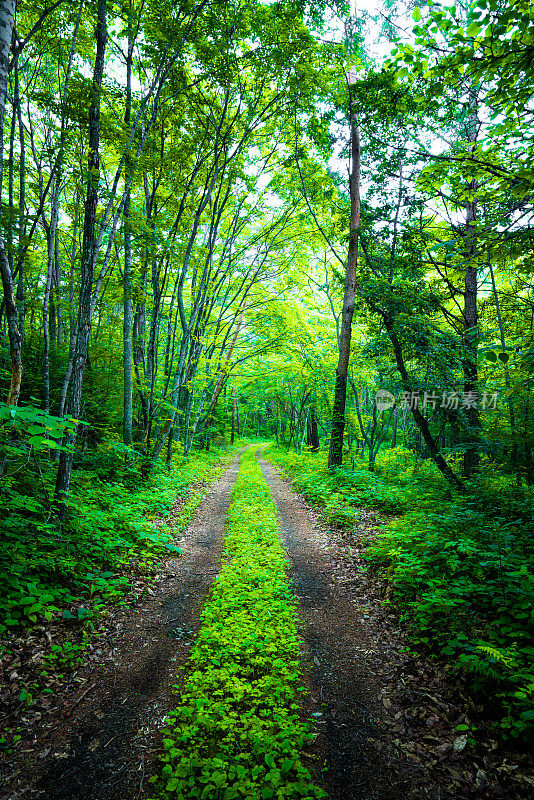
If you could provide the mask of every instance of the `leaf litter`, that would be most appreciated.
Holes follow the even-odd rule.
[[[335,596],[341,594],[348,602],[357,616],[359,641],[353,643],[353,667],[365,675],[376,724],[373,734],[377,751],[382,753],[383,769],[391,772],[384,780],[390,787],[389,798],[430,798],[434,800],[458,800],[462,798],[522,800],[532,797],[534,782],[534,763],[532,754],[498,739],[480,704],[471,696],[465,683],[438,661],[422,658],[410,650],[407,632],[400,620],[400,614],[389,601],[388,583],[370,568],[364,557],[365,549],[390,518],[371,509],[361,509],[355,526],[347,530],[328,525],[323,514],[312,508],[302,495],[292,492],[294,513],[304,527],[309,563],[315,561],[321,571],[330,575],[330,588]],[[362,789],[361,798],[375,797],[376,786]],[[337,693],[344,680],[343,671],[339,669],[335,676]],[[348,800],[347,787],[339,789],[339,797]],[[275,484],[277,479],[272,467],[268,466]]]

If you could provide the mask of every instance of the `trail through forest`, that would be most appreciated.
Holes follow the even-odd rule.
[[[231,490],[237,475],[239,457],[235,456],[222,476],[213,486],[181,541],[182,555],[165,561],[154,596],[130,614],[116,639],[102,656],[101,665],[93,672],[88,672],[86,682],[77,692],[80,697],[89,686],[96,684],[68,718],[65,711],[54,726],[44,732],[30,764],[26,758],[9,780],[10,791],[2,797],[14,800],[22,796],[56,800],[122,800],[146,796],[150,789],[146,784],[161,744],[159,732],[165,717],[177,704],[173,691],[179,669],[185,664],[199,623],[199,615],[211,584],[220,567],[221,545]]]
[[[309,671],[310,702],[309,711],[315,720],[316,734],[314,753],[327,768],[322,780],[331,800],[366,800],[407,796],[409,785],[405,780],[406,773],[387,749],[387,734],[380,726],[377,716],[381,703],[377,685],[361,652],[372,651],[374,643],[366,628],[366,620],[347,597],[346,585],[336,581],[335,565],[328,556],[329,544],[326,532],[314,523],[314,514],[277,475],[273,467],[262,459],[263,471],[278,509],[280,531],[292,563]]]
[[[260,464],[278,510],[279,530],[291,561],[303,640],[303,668],[309,694],[304,707],[305,718],[313,720],[314,738],[302,755],[316,785],[323,786],[331,800],[393,800],[402,798],[448,800],[463,797],[502,797],[495,785],[488,787],[485,773],[478,770],[478,784],[469,786],[473,765],[463,761],[465,754],[453,744],[457,710],[427,665],[413,664],[417,677],[405,672],[409,658],[402,650],[403,640],[392,618],[386,619],[374,583],[356,559],[347,557],[333,531],[326,529],[318,514],[281,479],[273,466],[260,457]],[[152,797],[155,790],[147,780],[159,771],[163,720],[178,703],[173,688],[178,683],[199,627],[199,616],[221,561],[221,544],[239,460],[237,455],[213,488],[180,541],[182,556],[166,560],[153,596],[121,621],[118,636],[108,638],[97,669],[86,668],[86,679],[61,715],[42,729],[36,746],[25,762],[16,762],[2,800],[32,797],[41,800],[128,800]]]
[[[421,0],[369,3],[250,0],[0,2],[0,783],[0,800],[182,800],[338,800],[528,800],[534,792],[534,130],[533,9],[526,0],[447,3]]]

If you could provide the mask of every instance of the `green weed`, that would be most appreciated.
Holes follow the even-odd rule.
[[[534,733],[534,526],[531,501],[509,483],[499,487],[485,475],[471,483],[468,495],[454,498],[429,464],[422,464],[406,448],[384,452],[377,461],[377,474],[344,467],[329,475],[324,457],[310,454],[299,456],[270,448],[271,458],[283,466],[306,497],[323,509],[329,523],[352,525],[358,506],[369,506],[397,515],[377,536],[365,554],[389,583],[389,596],[401,612],[415,650],[446,660],[452,670],[464,673],[474,693],[482,697],[505,736],[531,738]]]
[[[75,618],[82,621],[90,615],[82,608],[90,603],[92,608],[119,601],[129,587],[127,579],[119,573],[132,562],[148,564],[156,555],[179,551],[171,535],[155,525],[155,520],[168,513],[177,495],[182,494],[187,498],[176,524],[178,531],[184,527],[205,495],[205,489],[190,494],[187,487],[200,479],[213,478],[225,461],[220,451],[194,453],[174,466],[172,472],[156,467],[150,478],[132,487],[129,483],[104,481],[100,473],[88,470],[76,472],[64,522],[60,525],[46,506],[41,485],[31,480],[22,481],[18,475],[6,476],[0,485],[0,515],[2,519],[2,536],[0,544],[0,634],[56,619],[74,619],[68,608],[75,601],[82,606]],[[53,468],[41,474],[49,482],[49,495],[52,491]]]
[[[169,719],[166,731],[163,780],[158,797],[163,798],[215,798],[222,800],[245,797],[254,800],[325,797],[324,792],[310,783],[310,775],[300,760],[300,752],[309,738],[309,727],[301,722],[299,650],[295,604],[286,573],[286,559],[279,540],[275,508],[257,461],[250,452],[245,454],[232,496],[225,547],[225,561],[202,614],[202,627],[190,657],[189,670],[179,706]]]

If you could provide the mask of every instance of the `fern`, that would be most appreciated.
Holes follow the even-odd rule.
[[[503,664],[506,668],[511,669],[513,664],[514,659],[513,655],[508,654],[494,647],[486,645],[480,645],[475,648],[477,650],[492,658],[497,663]],[[510,650],[515,649],[515,645],[508,649]]]
[[[517,652],[515,643],[510,647],[501,649],[487,645],[476,645],[473,652],[469,654],[465,653],[460,656],[459,661],[467,670],[487,680],[493,681],[500,684],[506,683],[510,678],[509,670],[512,670],[517,664]]]

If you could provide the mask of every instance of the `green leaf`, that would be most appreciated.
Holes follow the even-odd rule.
[[[269,768],[273,768],[275,763],[273,755],[269,753],[265,757],[265,762]]]
[[[21,597],[18,601],[19,605],[33,605],[35,602],[36,598],[32,596],[23,596],[25,597]]]
[[[412,16],[413,20],[417,22],[421,20],[421,12],[420,8],[416,6],[413,11]]]
[[[495,363],[497,360],[497,354],[493,351],[488,351],[484,354],[486,359],[487,360],[492,363]]]
[[[475,37],[479,34],[482,29],[482,27],[477,21],[473,21],[468,27],[466,31],[466,35],[469,37]]]
[[[30,436],[29,440],[29,444],[33,445],[34,447],[39,448],[47,447],[49,443],[47,439],[41,435],[33,435],[35,436]]]

